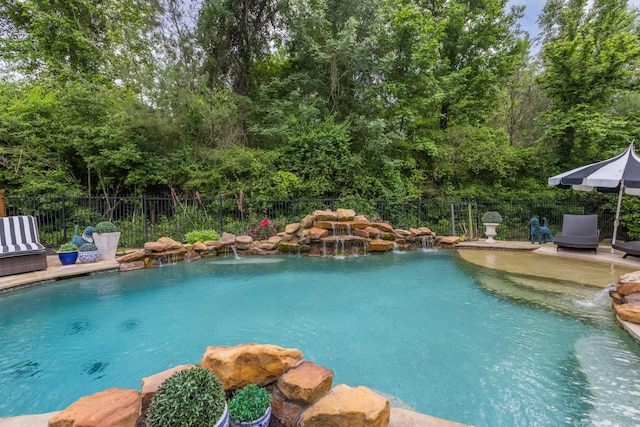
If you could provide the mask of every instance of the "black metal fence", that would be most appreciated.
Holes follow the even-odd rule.
[[[498,228],[497,240],[529,241],[529,221],[531,217],[547,218],[551,230],[554,235],[560,233],[563,213],[584,214],[595,213],[599,215],[600,239],[611,238],[614,214],[611,209],[612,203],[589,203],[577,200],[560,202],[538,201],[497,201],[418,199],[363,199],[359,198],[267,200],[228,197],[202,198],[140,196],[136,197],[84,197],[42,196],[34,197],[5,195],[6,215],[32,215],[37,216],[41,240],[45,246],[54,247],[70,240],[77,226],[79,235],[85,227],[106,220],[112,221],[121,233],[120,246],[130,248],[141,247],[144,243],[166,236],[182,242],[187,232],[197,230],[213,230],[241,235],[260,224],[265,218],[282,229],[286,223],[297,222],[315,210],[344,208],[351,209],[373,220],[387,221],[397,228],[429,227],[439,235],[457,235],[469,240],[481,239],[484,231],[481,221],[482,214],[487,211],[497,211],[503,216],[503,223]],[[621,241],[626,238],[625,229],[621,227],[618,236]]]

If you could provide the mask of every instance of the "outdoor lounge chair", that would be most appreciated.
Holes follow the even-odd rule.
[[[588,249],[594,250],[597,254],[597,249],[599,241],[598,224],[598,219],[597,215],[580,215],[564,214],[561,234],[556,237],[554,242],[557,246],[557,251],[561,248]]]
[[[12,216],[0,218],[0,276],[5,276],[41,270],[47,269],[46,248],[40,243],[36,219],[32,216]]]
[[[628,242],[620,242],[612,245],[613,248],[620,251],[625,252],[624,258],[630,255],[633,256],[640,257],[640,241],[630,241]]]

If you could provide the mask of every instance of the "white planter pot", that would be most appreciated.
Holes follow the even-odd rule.
[[[230,427],[266,427],[269,425],[271,414],[271,406],[269,406],[263,416],[257,420],[250,422],[245,423],[243,422],[238,423],[234,422],[233,418],[230,419]]]
[[[496,241],[493,239],[496,235],[497,234],[496,230],[496,227],[500,224],[496,223],[486,223],[482,224],[486,227],[485,235],[488,237],[486,238],[485,242],[489,243],[493,243]]]
[[[98,249],[99,255],[99,260],[110,260],[115,259],[115,255],[117,250],[120,236],[122,232],[113,232],[109,233],[93,233],[94,242]]]
[[[213,427],[229,427],[230,419],[227,403],[225,403],[225,408],[223,414],[219,420]]]

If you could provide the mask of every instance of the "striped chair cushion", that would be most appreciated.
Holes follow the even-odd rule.
[[[36,220],[33,216],[14,216],[10,217],[0,218],[0,254],[9,254],[21,252],[39,252],[45,250],[44,246],[40,244]]]

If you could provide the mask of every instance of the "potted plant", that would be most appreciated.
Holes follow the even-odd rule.
[[[78,258],[81,263],[89,263],[96,262],[99,258],[99,254],[98,249],[94,243],[86,242],[79,247],[78,252]]]
[[[75,264],[78,257],[78,249],[79,249],[77,245],[71,242],[68,242],[60,246],[58,250],[58,256],[60,261],[62,265],[70,265]]]
[[[118,246],[119,239],[121,233],[117,231],[115,226],[112,222],[104,221],[97,224],[94,228],[92,236],[95,243],[98,249],[100,260],[109,260],[114,259]]]
[[[201,367],[195,367],[177,372],[163,382],[152,398],[148,411],[146,422],[146,427],[227,427],[229,423],[229,414],[225,398],[225,392],[219,379],[213,372]]]
[[[266,389],[255,384],[250,384],[245,387],[235,391],[229,402],[230,424],[231,427],[268,427],[271,414],[271,395]]]
[[[488,211],[483,214],[482,219],[483,225],[486,227],[485,234],[488,238],[484,241],[490,243],[496,242],[493,238],[497,235],[496,229],[498,225],[502,222],[502,217],[498,212],[492,211]]]

